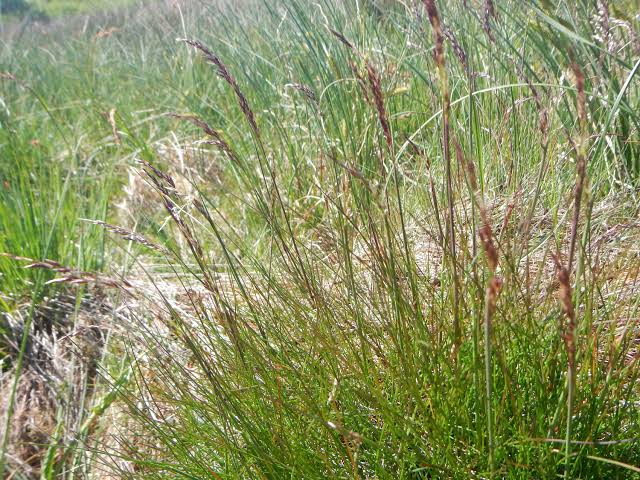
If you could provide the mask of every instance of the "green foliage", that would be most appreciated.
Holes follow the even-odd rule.
[[[181,273],[187,305],[179,308],[164,296],[166,314],[150,319],[141,311],[138,325],[129,325],[134,380],[121,397],[133,422],[112,454],[135,462],[136,470],[120,472],[124,478],[557,478],[638,478],[640,423],[638,416],[637,299],[632,293],[638,272],[635,234],[612,237],[614,231],[631,232],[637,208],[638,142],[637,20],[620,17],[610,37],[601,36],[602,15],[591,2],[495,2],[495,18],[473,2],[441,2],[438,6],[446,34],[444,76],[433,58],[434,39],[425,9],[377,6],[374,13],[360,2],[286,0],[245,2],[194,3],[106,15],[48,32],[46,50],[39,33],[28,29],[3,51],[2,62],[17,80],[2,78],[1,180],[7,184],[0,194],[0,250],[40,259],[47,256],[89,271],[103,266],[102,233],[78,218],[122,219],[117,208],[129,167],[136,166],[157,192],[134,225],[171,251],[161,260],[166,271]],[[578,242],[568,297],[576,312],[576,369],[570,370],[565,316],[558,299],[552,254],[559,253],[564,266],[572,238]],[[2,292],[16,299],[49,278],[2,258]],[[587,155],[587,185],[573,234],[577,159],[582,147]],[[174,38],[199,38],[225,64],[226,73]],[[217,131],[207,134],[193,124],[162,115],[167,112],[196,115]],[[477,232],[490,225],[500,268],[494,272],[489,247]],[[486,291],[494,274],[504,281],[493,312]],[[448,156],[443,149],[446,98],[451,100]],[[576,71],[585,76],[586,109],[583,121]],[[115,134],[106,114],[115,107]],[[175,185],[150,165],[175,178]]]
[[[201,86],[188,93],[197,111],[227,138],[218,158],[226,181],[211,192],[206,183],[197,183],[199,204],[182,201],[162,176],[147,170],[170,209],[184,212],[173,220],[192,254],[175,251],[167,260],[204,283],[203,294],[187,293],[194,311],[190,317],[168,303],[164,329],[143,330],[136,344],[148,352],[138,371],[140,389],[130,392],[129,407],[151,439],[141,449],[133,439],[124,446],[147,478],[556,478],[632,477],[640,459],[634,446],[640,429],[636,412],[638,366],[628,337],[617,344],[611,324],[626,324],[615,304],[599,296],[607,281],[593,269],[591,244],[606,230],[607,219],[592,212],[619,191],[617,181],[631,188],[638,179],[619,159],[637,156],[637,146],[624,134],[609,136],[610,120],[622,116],[632,123],[638,100],[632,51],[625,49],[597,58],[602,49],[592,38],[593,9],[585,3],[546,13],[534,4],[504,3],[494,18],[459,5],[441,4],[443,22],[459,43],[458,59],[449,32],[446,69],[449,80],[439,84],[426,13],[393,12],[387,17],[360,15],[355,5],[330,2],[311,10],[305,3],[292,0],[259,9],[219,10],[207,17],[226,37],[198,35],[226,65],[216,82],[212,68],[186,52]],[[552,252],[566,248],[572,237],[579,240],[573,301],[578,315],[575,335],[577,371],[569,368],[565,321],[554,288]],[[577,156],[581,137],[589,139],[587,207],[579,214],[575,234],[569,235],[577,171],[566,155]],[[491,274],[477,231],[491,224],[504,283],[493,314],[485,293]],[[446,177],[441,105],[451,96],[450,138],[453,164],[451,178]],[[571,71],[573,61],[585,72],[589,122],[579,127],[581,92]],[[392,143],[388,146],[373,79],[382,78],[382,105],[391,119]],[[617,205],[615,215],[629,219],[632,197]],[[452,261],[447,243],[454,234],[458,241]],[[483,210],[488,203],[495,213],[487,225]],[[238,88],[257,117],[256,129]],[[139,397],[153,397],[155,403],[140,408]],[[626,258],[621,271],[633,269],[636,261]],[[241,198],[241,204],[225,204],[224,197]],[[607,147],[599,147],[598,135],[607,135]],[[447,183],[452,182],[453,202],[448,198]],[[453,234],[445,226],[454,217]],[[636,312],[636,298],[627,307]]]
[[[29,3],[25,0],[3,0],[0,4],[0,13],[5,14],[24,14],[29,11],[31,7]]]
[[[100,0],[0,0],[0,13],[15,18],[21,18],[28,17],[39,20],[50,20],[60,17],[84,14],[95,14],[103,11],[114,10],[118,8],[127,7],[137,3],[140,5],[144,4],[145,0],[114,0],[110,1]]]
[[[129,6],[136,3],[136,0],[113,0],[109,1],[101,0],[31,0],[35,8],[40,11],[49,18],[54,18],[62,16],[81,14],[96,14],[97,12],[115,9]],[[139,5],[144,3],[138,0]]]

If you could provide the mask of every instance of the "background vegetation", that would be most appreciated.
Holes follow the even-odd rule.
[[[8,20],[27,17],[32,19],[41,20],[46,20],[62,16],[82,14],[94,14],[97,12],[109,10],[135,4],[135,0],[115,0],[112,2],[106,2],[103,0],[2,0],[0,3],[0,10],[2,14],[9,16]],[[138,5],[144,2],[138,1]]]

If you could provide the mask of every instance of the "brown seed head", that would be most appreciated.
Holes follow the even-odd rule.
[[[489,319],[495,311],[497,300],[503,286],[503,282],[502,278],[497,276],[493,276],[489,281],[487,288],[486,294],[487,308],[487,312],[489,315]]]
[[[0,253],[0,256],[9,258],[15,261],[28,262],[23,268],[28,269],[38,269],[49,270],[58,274],[58,276],[46,282],[46,284],[66,283],[74,285],[83,284],[96,284],[94,285],[110,288],[115,288],[125,293],[132,295],[132,293],[129,289],[133,287],[127,280],[96,273],[83,271],[71,268],[49,259],[37,260],[31,258],[18,256],[6,253]]]
[[[329,29],[332,34],[342,43],[350,49],[356,53],[357,53],[357,51],[352,43],[341,33],[333,29]]]
[[[167,114],[174,118],[187,121],[193,124],[202,130],[207,135],[212,139],[204,143],[215,146],[232,161],[236,164],[240,160],[229,144],[225,141],[220,132],[214,129],[201,119],[193,115],[183,115],[172,113]]]
[[[487,223],[486,223],[480,227],[479,232],[479,236],[483,246],[487,259],[488,264],[491,271],[494,272],[496,271],[498,264],[498,254],[493,239],[493,234],[491,226]]]
[[[384,103],[381,85],[381,81],[379,75],[371,63],[368,60],[366,65],[367,69],[367,74],[369,82],[374,99],[378,116],[385,138],[388,147],[391,151],[392,145],[392,138],[391,131]]]
[[[424,2],[433,31],[435,47],[434,56],[437,64],[440,68],[444,67],[445,62],[444,58],[443,35],[440,18],[438,12],[435,2],[435,0],[424,0]]]
[[[95,225],[101,226],[107,230],[120,236],[125,240],[140,244],[164,254],[169,254],[169,251],[163,247],[151,241],[139,234],[126,229],[120,226],[110,224],[100,220],[84,219],[80,219],[82,220]]]
[[[445,28],[443,32],[444,35],[451,44],[452,47],[456,56],[466,71],[468,69],[468,65],[467,54],[458,41],[455,35],[451,29]]]
[[[318,103],[317,97],[314,91],[307,85],[297,83],[293,83],[288,85],[289,86],[303,93],[306,98],[314,104],[317,105]]]
[[[202,52],[205,59],[216,67],[218,75],[226,81],[231,86],[235,93],[240,107],[256,136],[260,138],[260,133],[256,122],[254,113],[251,109],[245,96],[239,87],[235,78],[230,73],[225,65],[219,57],[217,56],[203,44],[198,41],[186,39],[177,39],[180,41],[184,42]]]
[[[556,274],[559,286],[559,298],[563,311],[571,323],[575,318],[575,314],[572,297],[572,290],[570,282],[570,277],[568,271],[561,262],[559,256],[553,254],[552,257],[556,267]]]
[[[456,157],[460,168],[467,172],[467,177],[470,185],[473,192],[477,195],[478,191],[478,185],[476,173],[475,166],[472,161],[466,158],[458,141],[454,137],[453,142],[456,153]],[[479,203],[483,204],[480,198],[478,198]]]
[[[483,29],[488,37],[492,42],[495,40],[491,29],[491,19],[495,19],[496,17],[495,9],[492,0],[485,0],[484,7],[484,13],[483,17],[482,22]]]
[[[586,124],[586,105],[585,82],[585,77],[583,71],[575,60],[571,62],[571,67],[575,77],[576,87],[578,95],[577,109],[578,113],[578,118],[580,123],[582,127]]]

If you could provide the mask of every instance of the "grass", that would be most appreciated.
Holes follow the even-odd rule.
[[[108,14],[41,33],[29,28],[8,38],[2,54],[3,74],[2,171],[0,250],[35,259],[52,258],[79,271],[127,272],[131,258],[149,278],[131,306],[126,335],[107,345],[102,388],[117,395],[125,418],[88,442],[125,478],[638,478],[640,425],[638,415],[637,185],[640,172],[638,141],[637,22],[617,6],[584,2],[431,2],[373,8],[366,2],[249,1],[224,5],[194,3]],[[22,267],[10,258],[1,258],[3,303],[7,313],[68,288],[67,282],[45,284],[61,270]],[[133,240],[124,250],[104,241],[105,230],[81,217],[122,224],[110,231]],[[43,459],[48,478],[72,478],[67,456]],[[107,393],[92,417],[103,416],[116,395]],[[175,278],[170,288],[161,282],[163,271]],[[131,365],[108,358],[133,358]],[[44,34],[50,48],[39,47]],[[98,294],[90,288],[78,297]]]
[[[66,0],[46,1],[36,0],[33,3],[35,9],[50,18],[66,15],[89,14],[108,9],[115,9],[130,6],[133,2],[130,0],[117,0],[114,2],[106,2],[103,0],[86,0],[82,1],[72,0]]]
[[[129,0],[116,0],[112,2],[106,2],[103,0],[3,0],[0,4],[0,8],[4,16],[6,14],[8,20],[24,19],[26,17],[40,21],[47,20],[74,15],[79,15],[96,14],[96,12],[102,12],[130,6],[136,2]]]

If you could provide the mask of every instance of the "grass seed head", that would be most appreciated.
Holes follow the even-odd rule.
[[[491,21],[496,18],[495,8],[492,0],[485,0],[484,5],[484,11],[482,19],[482,26],[485,33],[491,42],[495,42],[495,38],[492,31],[491,25]]]
[[[462,65],[466,72],[468,70],[468,60],[466,52],[458,41],[453,31],[449,28],[444,28],[443,33],[445,37],[450,42],[456,56]]]
[[[170,253],[167,249],[149,240],[143,236],[117,225],[110,224],[100,220],[84,219],[80,219],[92,224],[100,226],[113,233],[118,235],[125,240],[134,242],[166,255]]]
[[[439,68],[444,68],[445,63],[444,56],[444,47],[443,32],[439,14],[434,0],[424,0],[424,3],[427,10],[429,20],[432,26],[435,46],[434,57]]]
[[[222,60],[203,44],[199,41],[187,39],[177,39],[197,49],[203,54],[205,59],[216,67],[218,75],[226,81],[233,89],[238,101],[241,110],[249,123],[254,134],[259,138],[260,134],[255,117],[254,113],[250,107],[247,99],[241,90],[235,78],[231,74]]]
[[[201,129],[205,134],[212,139],[204,143],[206,143],[215,146],[233,162],[235,163],[239,163],[239,158],[235,152],[222,136],[222,134],[213,128],[203,120],[196,116],[192,115],[184,115],[172,113],[167,114],[176,119],[187,121]]]
[[[380,124],[384,134],[388,149],[391,150],[393,141],[392,138],[391,130],[384,102],[380,77],[378,73],[369,60],[366,65],[367,69],[367,75],[373,96]]]
[[[316,106],[318,105],[318,100],[316,95],[312,88],[307,85],[298,83],[292,83],[287,85],[302,93],[310,102]]]
[[[355,53],[357,54],[358,52],[354,45],[341,33],[333,29],[329,29],[332,34],[342,43]]]

